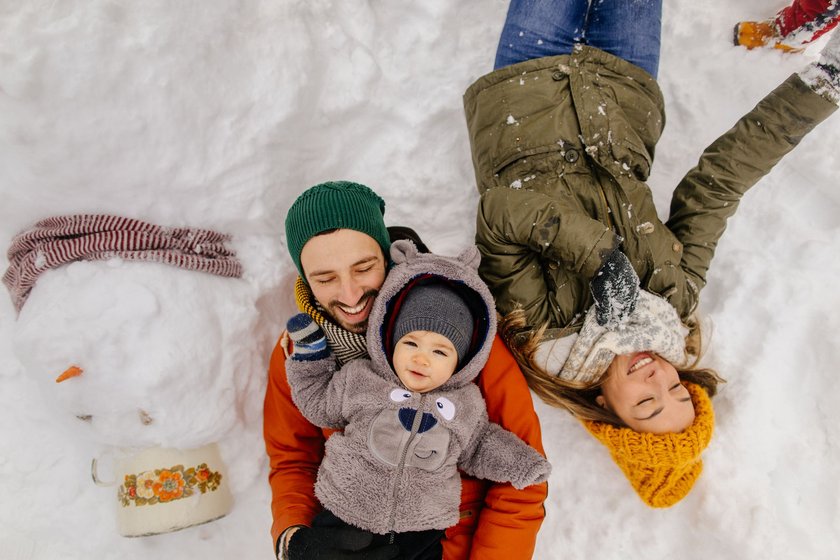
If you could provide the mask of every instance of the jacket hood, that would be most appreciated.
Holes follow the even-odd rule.
[[[390,361],[388,348],[396,342],[391,340],[388,331],[403,299],[404,292],[419,284],[430,283],[442,283],[450,285],[464,298],[474,316],[473,340],[460,368],[438,389],[455,389],[473,381],[486,363],[496,331],[496,315],[493,297],[477,271],[481,256],[476,246],[471,246],[457,257],[448,257],[419,252],[410,241],[401,240],[392,243],[390,252],[393,265],[372,307],[367,334],[367,344],[371,360],[377,373],[391,380],[397,378]]]

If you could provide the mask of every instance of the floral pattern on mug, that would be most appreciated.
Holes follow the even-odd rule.
[[[136,496],[141,498],[150,499],[154,497],[154,493],[153,486],[157,477],[156,473],[153,471],[147,471],[136,476],[133,489],[136,491]],[[128,482],[129,478],[127,475],[126,482]]]
[[[166,469],[158,469],[147,471],[137,474],[126,475],[123,484],[119,487],[118,498],[123,507],[128,507],[133,502],[136,506],[149,505],[168,502],[191,496],[197,491],[203,494],[209,491],[214,491],[219,487],[222,477],[221,473],[211,470],[205,462],[197,466],[186,469],[183,465],[176,465]]]

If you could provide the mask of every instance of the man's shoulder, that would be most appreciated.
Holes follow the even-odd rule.
[[[418,234],[411,228],[403,226],[391,226],[387,228],[391,242],[402,240],[407,240],[412,241],[420,253],[430,253],[430,251],[420,238]]]
[[[514,356],[503,340],[500,335],[496,334],[494,338],[488,358],[478,377],[480,385],[487,385],[502,381],[507,381],[512,377],[516,382],[525,380],[520,368]]]

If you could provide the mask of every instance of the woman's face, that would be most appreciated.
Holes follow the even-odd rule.
[[[674,366],[658,356],[647,352],[616,356],[608,369],[606,382],[602,386],[602,395],[597,397],[598,404],[607,408],[617,415],[627,426],[636,431],[657,433],[680,432],[691,425],[695,417],[695,411],[689,392],[681,382]]]

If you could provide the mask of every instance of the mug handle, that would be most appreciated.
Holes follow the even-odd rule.
[[[94,483],[98,486],[107,487],[114,486],[116,483],[116,479],[109,481],[104,481],[99,477],[98,472],[98,460],[95,456],[91,462],[91,476]],[[105,455],[110,454],[106,450]]]

